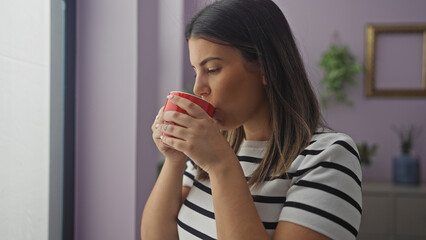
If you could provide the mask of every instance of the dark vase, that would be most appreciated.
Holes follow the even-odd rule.
[[[414,158],[407,154],[403,154],[403,155],[394,158],[393,161],[393,172],[394,182],[398,184],[418,184],[419,182],[419,160],[416,158]]]

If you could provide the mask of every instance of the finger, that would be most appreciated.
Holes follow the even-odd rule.
[[[163,115],[164,111],[163,113],[164,109],[164,106],[160,108],[158,113],[156,117],[156,120],[161,123],[162,121],[163,123]]]
[[[153,135],[152,133],[154,140],[160,140],[160,136],[161,136],[163,132],[161,130],[161,124],[158,123],[154,126],[153,131]]]
[[[158,128],[156,126],[158,123],[157,119],[155,119],[151,126],[151,130],[154,131],[154,129]]]
[[[167,111],[163,113],[163,119],[165,123],[170,122],[172,122],[176,124],[184,127],[188,127],[193,119],[194,118],[186,114],[175,111]]]
[[[165,123],[167,124],[163,124],[161,127],[162,132],[169,137],[172,137],[181,139],[185,139],[185,133],[184,128],[178,125]]]
[[[151,128],[153,129],[151,130],[154,130],[154,126],[157,124],[162,122],[162,118],[163,110],[164,107],[161,107],[158,112],[153,123]]]
[[[186,111],[188,114],[189,115],[195,118],[204,118],[209,117],[208,115],[200,106],[193,102],[185,98],[180,97],[175,95],[169,95],[168,97],[169,101],[170,101]]]
[[[184,140],[172,137],[166,136],[161,136],[161,139],[162,143],[176,150],[183,152],[183,151],[180,150],[183,149],[185,142]]]
[[[157,129],[159,129],[157,128],[161,125],[159,121],[157,120],[155,120],[151,127],[151,128],[153,132]]]

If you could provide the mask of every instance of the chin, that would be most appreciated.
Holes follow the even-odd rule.
[[[239,127],[239,126],[230,125],[226,125],[226,124],[222,122],[218,122],[219,129],[222,131],[226,131],[235,129]]]
[[[223,131],[235,129],[235,128],[239,126],[234,126],[231,122],[231,126],[229,122],[230,121],[226,121],[224,112],[220,110],[219,111],[217,108],[212,117],[216,122],[220,130]]]
[[[225,125],[222,121],[218,120],[216,120],[219,128],[221,132],[222,131],[230,130],[233,128],[229,128],[231,127]]]
[[[222,122],[221,119],[223,119],[219,116],[221,116],[220,109],[219,111],[216,107],[215,110],[211,118],[215,120],[219,125],[222,125],[223,120]]]

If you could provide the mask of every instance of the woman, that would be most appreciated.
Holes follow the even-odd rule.
[[[145,207],[142,219],[141,234],[144,240],[161,239],[356,239],[361,217],[361,173],[358,154],[354,142],[347,135],[328,130],[322,125],[317,100],[311,87],[289,26],[282,12],[271,0],[226,0],[215,2],[202,10],[187,24],[186,33],[190,54],[190,60],[196,74],[193,92],[216,106],[214,117],[209,117],[202,109],[185,99],[175,96],[168,99],[189,113],[160,112],[152,126],[153,138],[159,150],[165,157],[164,165]],[[165,121],[178,124],[169,125]]]

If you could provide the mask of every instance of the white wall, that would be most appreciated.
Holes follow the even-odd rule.
[[[0,10],[0,170],[0,239],[8,240],[35,239],[48,239],[49,159],[49,128],[50,64],[50,0],[2,0]]]

